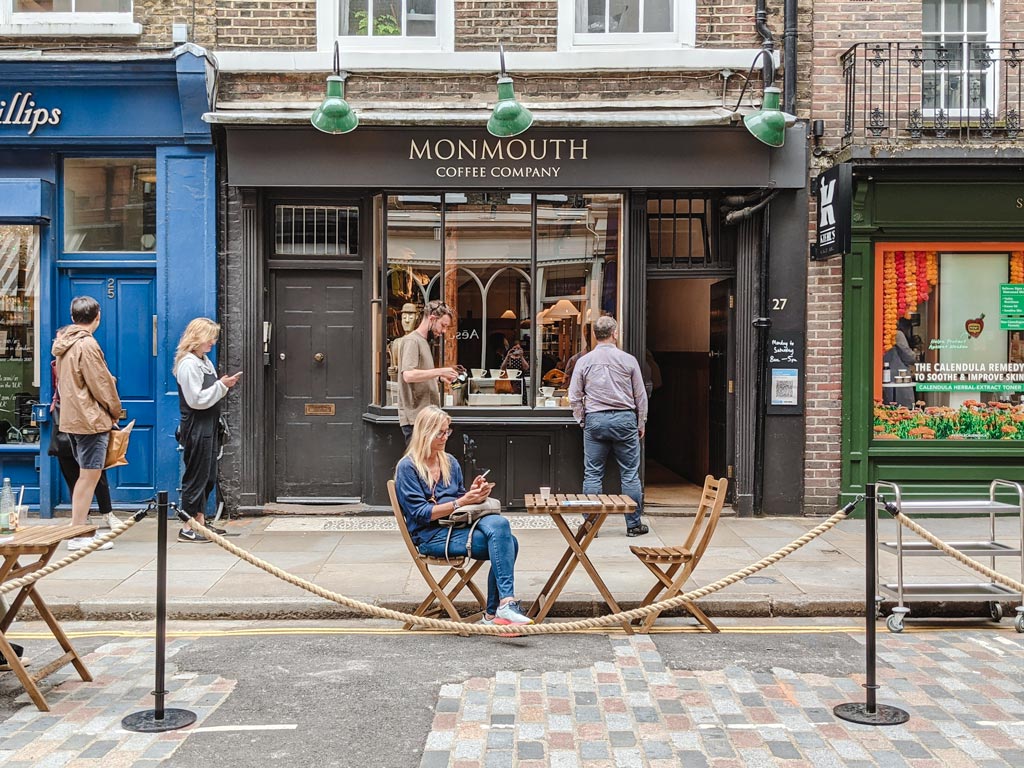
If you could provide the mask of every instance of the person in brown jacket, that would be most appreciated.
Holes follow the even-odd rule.
[[[93,297],[81,296],[72,300],[71,307],[72,325],[54,341],[51,351],[57,362],[57,373],[61,406],[60,429],[69,436],[80,473],[72,494],[72,525],[86,525],[89,507],[104,466],[110,430],[116,426],[122,410],[114,378],[108,370],[103,353],[93,334],[100,324],[100,306]],[[76,538],[68,540],[68,550],[77,550],[90,543],[90,538]],[[113,545],[109,542],[100,549],[108,549]]]

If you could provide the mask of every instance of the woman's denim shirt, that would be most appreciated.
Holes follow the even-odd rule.
[[[445,453],[451,467],[450,483],[445,484],[441,478],[433,489],[419,474],[408,457],[404,457],[397,465],[395,479],[397,497],[413,542],[418,547],[425,541],[429,540],[434,532],[442,527],[436,520],[431,520],[432,509],[434,505],[453,501],[466,493],[462,469],[455,457]]]

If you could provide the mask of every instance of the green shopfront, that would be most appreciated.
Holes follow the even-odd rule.
[[[1024,480],[1024,215],[1024,187],[1019,177],[993,168],[947,172],[938,180],[933,172],[872,168],[870,178],[864,168],[855,171],[852,247],[843,264],[842,497],[849,501],[868,482],[883,480],[899,482],[911,496],[967,497],[986,492],[991,479]]]

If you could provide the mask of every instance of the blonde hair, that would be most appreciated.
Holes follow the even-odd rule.
[[[192,320],[185,329],[178,343],[171,374],[176,375],[179,364],[188,354],[193,353],[199,345],[211,342],[216,342],[220,333],[220,325],[212,320],[204,317],[200,317]]]
[[[428,460],[432,454],[431,443],[442,427],[447,428],[451,420],[450,416],[438,407],[432,405],[424,408],[418,415],[414,424],[412,436],[403,458],[408,457],[419,475],[429,485],[433,482],[428,465]],[[451,479],[451,462],[447,453],[442,451],[443,456],[446,460],[439,461],[440,469],[440,480],[447,485]]]

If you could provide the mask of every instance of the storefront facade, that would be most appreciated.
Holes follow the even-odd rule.
[[[227,235],[221,311],[230,361],[246,371],[246,385],[229,406],[236,437],[222,470],[222,484],[243,510],[276,501],[387,504],[386,484],[404,447],[395,406],[397,348],[430,299],[443,298],[457,315],[448,336],[433,342],[437,364],[464,366],[470,378],[464,387],[443,392],[455,429],[447,448],[469,467],[491,468],[497,495],[515,507],[541,484],[571,493],[582,485],[582,437],[567,405],[567,373],[573,357],[587,349],[593,320],[606,313],[619,319],[623,346],[659,374],[653,390],[646,452],[678,474],[703,482],[703,473],[732,476],[739,510],[791,511],[800,505],[803,432],[801,395],[806,243],[806,160],[802,127],[791,129],[785,148],[770,150],[733,125],[599,129],[552,123],[512,139],[491,138],[481,127],[368,125],[342,137],[319,134],[304,123],[268,125],[234,116],[224,121]],[[769,364],[770,349],[787,349],[785,371]],[[525,363],[508,364],[508,350],[521,347]],[[777,399],[767,402],[774,381]]]
[[[152,497],[157,489],[177,489],[179,460],[173,435],[178,419],[177,391],[171,370],[177,338],[191,317],[216,314],[216,253],[215,160],[209,127],[204,122],[214,71],[203,49],[186,45],[167,55],[75,58],[46,56],[0,62],[0,351],[0,470],[17,487],[25,485],[25,501],[47,518],[70,498],[54,459],[46,455],[50,432],[49,404],[52,398],[49,349],[56,330],[70,321],[68,308],[74,295],[91,295],[100,302],[102,315],[97,337],[118,383],[126,420],[136,420],[126,466],[108,472],[114,504],[136,504]]]
[[[1024,199],[1018,171],[991,165],[980,168],[873,166],[857,173],[852,251],[844,262],[843,423],[843,497],[853,497],[867,481],[898,480],[910,496],[985,496],[992,478],[1020,480],[1024,445],[1024,305],[1024,242],[1020,228]],[[900,354],[898,331],[909,347]]]

